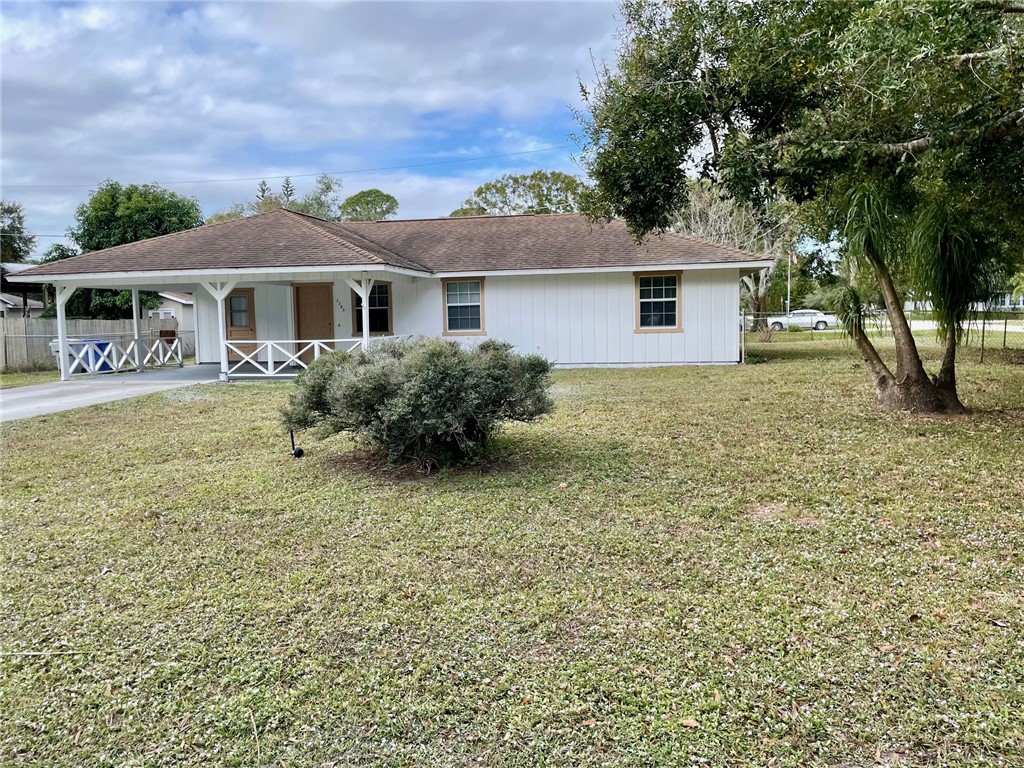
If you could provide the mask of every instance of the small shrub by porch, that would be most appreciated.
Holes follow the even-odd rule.
[[[551,411],[552,402],[547,392],[552,363],[537,355],[518,355],[508,343],[488,341],[468,350],[454,342],[423,338],[412,341],[387,342],[358,353],[334,352],[321,357],[302,374],[283,414],[286,427],[298,430],[321,425],[328,432],[351,432],[373,451],[392,462],[413,461],[429,469],[478,460],[503,421],[530,422]]]

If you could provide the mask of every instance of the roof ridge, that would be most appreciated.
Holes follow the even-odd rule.
[[[337,227],[349,235],[369,243],[391,256],[400,261],[405,261],[413,264],[432,274],[434,271],[418,260],[408,255],[399,254],[373,239],[350,229],[346,222],[334,221],[336,222],[328,222],[333,226]],[[370,222],[373,223],[383,223],[381,222]]]
[[[400,266],[398,265],[390,264],[382,257],[342,237],[319,225],[333,223],[320,218],[282,208],[282,210],[299,217],[299,223],[307,228],[317,232],[331,240],[367,257],[376,263],[388,266]]]

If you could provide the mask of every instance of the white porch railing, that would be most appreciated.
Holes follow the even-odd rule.
[[[138,370],[136,351],[137,345],[142,359],[142,367],[183,366],[183,359],[181,338],[156,338],[125,341],[117,340],[68,340],[69,374],[117,373]]]
[[[322,353],[338,350],[352,352],[362,345],[362,339],[344,339],[323,340],[225,341],[224,345],[229,353],[229,358],[233,355],[239,359],[229,361],[228,376],[240,377],[251,376],[296,376],[296,368],[306,369],[309,364],[301,358],[311,352],[313,361],[318,359]]]
[[[361,338],[348,338],[325,340],[240,340],[223,342],[229,358],[228,377],[236,378],[247,377],[295,377],[298,373],[297,369],[307,369],[309,364],[301,358],[312,353],[312,360],[318,359],[321,354],[338,350],[352,352],[360,348],[363,342]],[[411,338],[411,336],[387,336],[387,340]]]

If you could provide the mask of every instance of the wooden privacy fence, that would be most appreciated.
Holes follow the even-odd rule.
[[[58,360],[50,351],[50,341],[57,338],[57,322],[55,318],[1,318],[0,323],[0,370],[39,369],[58,369]],[[68,320],[68,339],[102,339],[112,341],[130,341],[133,336],[133,320]],[[176,319],[140,319],[140,332],[143,338],[160,337],[160,331],[174,331],[181,338],[184,354],[188,356],[194,353],[194,334],[190,332],[178,332]]]

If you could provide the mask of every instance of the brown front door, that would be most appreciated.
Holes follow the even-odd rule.
[[[254,295],[254,288],[243,288],[234,290],[227,298],[225,303],[227,340],[234,343],[247,354],[251,354],[256,345],[245,345],[237,344],[238,340],[256,340],[256,334]],[[240,355],[229,349],[229,360],[237,361],[242,359]]]
[[[333,325],[333,291],[331,283],[316,283],[312,284],[295,285],[296,340],[302,341],[325,340],[334,338]],[[299,356],[304,363],[310,363],[315,357],[312,349]]]

